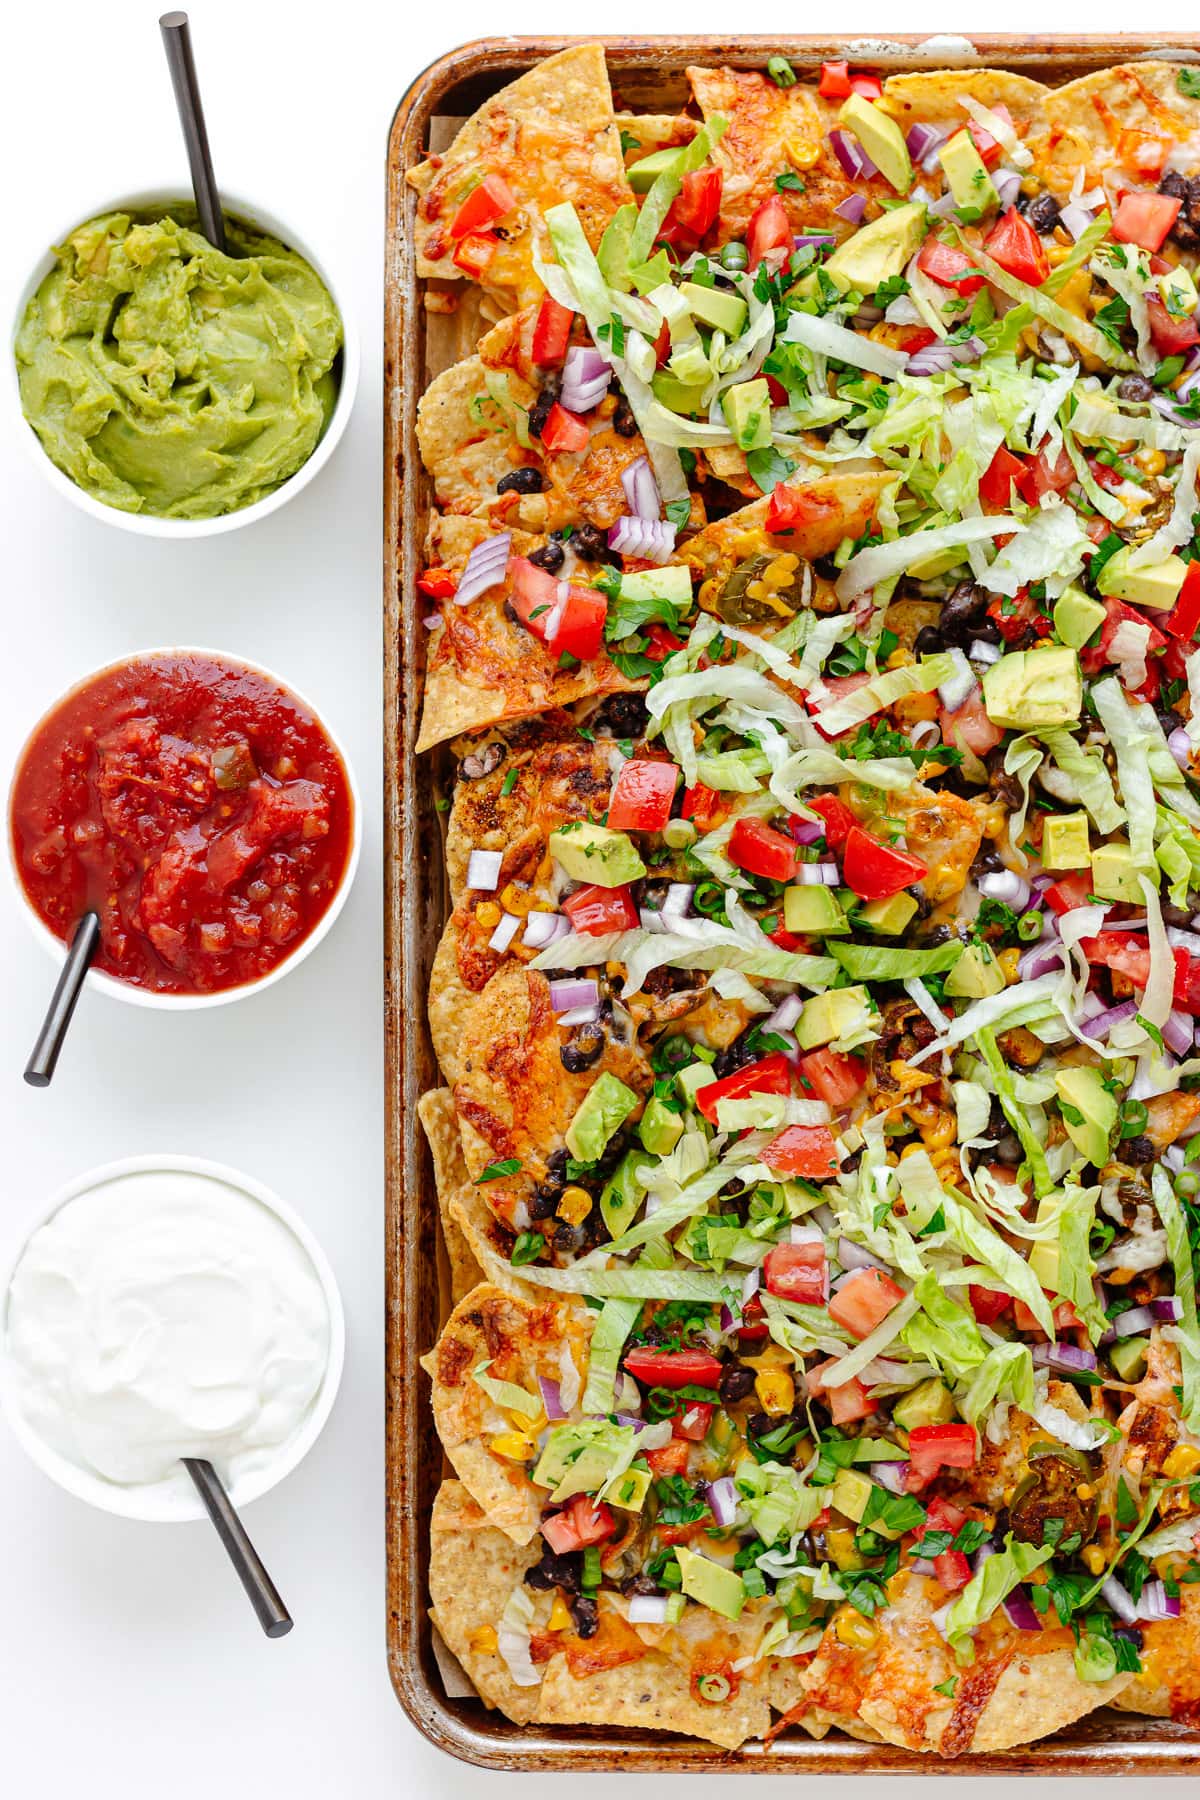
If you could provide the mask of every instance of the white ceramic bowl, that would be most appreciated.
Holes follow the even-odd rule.
[[[68,949],[38,915],[27,896],[16,865],[11,825],[12,789],[30,738],[68,695],[98,675],[135,659],[147,659],[162,655],[194,654],[241,664],[287,690],[314,714],[342,761],[352,808],[350,848],[341,882],[324,915],[310,933],[266,975],[247,983],[210,993],[180,994],[154,992],[92,968],[85,979],[88,987],[130,1004],[174,1012],[205,1009],[237,1001],[276,984],[306,959],[330,931],[344,905],[358,867],[362,840],[362,809],[356,780],[346,750],[320,710],[290,682],[256,662],[234,654],[195,646],[170,646],[128,653],[81,678],[46,710],[25,734],[12,779],[5,814],[8,870],[20,907],[39,943],[62,965]]]
[[[168,538],[210,537],[240,528],[276,511],[309,484],[332,455],[348,424],[358,384],[360,363],[358,339],[348,316],[345,291],[335,280],[326,264],[292,226],[253,202],[222,189],[223,208],[228,215],[274,237],[307,260],[323,280],[342,318],[344,338],[340,384],[334,409],[320,443],[301,468],[267,497],[242,509],[205,520],[170,519],[126,512],[100,502],[83,490],[55,465],[22,414],[14,345],[28,302],[56,262],[49,250],[41,256],[20,293],[7,348],[8,378],[21,439],[54,489],[82,510],[102,522],[145,536]],[[194,204],[190,193],[180,188],[157,188],[104,200],[72,218],[49,242],[59,245],[83,222],[113,211],[143,212],[151,209]]]
[[[90,1170],[61,1187],[23,1235],[18,1252],[4,1272],[0,1298],[0,1407],[18,1440],[36,1466],[68,1492],[102,1510],[128,1518],[167,1523],[200,1519],[206,1516],[198,1496],[183,1488],[177,1495],[158,1489],[120,1486],[86,1470],[50,1447],[30,1426],[17,1404],[14,1379],[7,1353],[7,1317],[10,1286],[31,1237],[67,1203],[104,1183],[126,1175],[167,1170],[212,1177],[235,1187],[274,1213],[295,1237],[310,1260],[325,1297],[329,1316],[329,1358],[317,1398],[303,1425],[269,1465],[236,1482],[229,1492],[239,1508],[267,1493],[296,1468],[321,1433],[336,1399],[344,1363],[346,1322],[337,1283],[322,1248],[298,1214],[262,1183],[228,1166],[187,1155],[151,1154],[127,1158]]]

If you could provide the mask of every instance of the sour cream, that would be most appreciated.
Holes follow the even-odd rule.
[[[331,1321],[325,1290],[306,1248],[282,1218],[249,1192],[213,1175],[168,1167],[115,1175],[68,1200],[29,1240],[12,1277],[5,1311],[5,1400],[48,1448],[105,1483],[160,1493],[165,1501],[192,1493],[182,1456],[209,1458],[233,1494],[284,1455],[314,1409],[330,1359]]]

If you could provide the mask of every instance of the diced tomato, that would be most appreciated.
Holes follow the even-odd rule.
[[[1176,949],[1174,953],[1175,963],[1175,976],[1173,992],[1173,1003],[1176,1008],[1194,1015],[1200,1014],[1200,959],[1191,957],[1186,950]]]
[[[861,1340],[870,1334],[905,1296],[904,1290],[881,1270],[863,1269],[852,1275],[830,1299],[828,1310],[831,1318]]]
[[[456,212],[449,228],[451,238],[458,240],[482,231],[514,210],[517,204],[516,198],[503,178],[495,174],[489,174],[472,189]]]
[[[879,1404],[868,1392],[858,1377],[853,1377],[849,1380],[827,1390],[826,1400],[829,1407],[833,1423],[839,1425],[852,1423],[878,1411]]]
[[[824,1245],[819,1240],[803,1244],[780,1243],[774,1246],[764,1260],[763,1276],[768,1292],[778,1297],[807,1304],[822,1305],[828,1295],[828,1268]]]
[[[718,1106],[721,1100],[747,1098],[757,1093],[788,1096],[791,1086],[791,1067],[782,1052],[776,1052],[744,1067],[724,1078],[708,1083],[696,1091],[696,1106],[710,1123],[716,1124]]]
[[[1100,631],[1100,640],[1097,645],[1085,648],[1081,653],[1081,661],[1086,672],[1094,673],[1107,662],[1129,660],[1120,654],[1121,646],[1118,637],[1122,625],[1137,625],[1145,628],[1144,647],[1147,656],[1162,652],[1167,646],[1167,638],[1142,612],[1110,596],[1103,599],[1106,617]]]
[[[827,1125],[792,1124],[786,1127],[766,1145],[761,1153],[763,1162],[775,1172],[789,1179],[825,1180],[837,1176],[839,1166],[833,1136]]]
[[[829,741],[835,741],[846,733],[829,733],[821,724],[822,713],[836,702],[854,693],[873,679],[868,671],[861,671],[850,675],[823,678],[821,685],[822,690],[819,701],[815,693],[805,695],[805,702],[821,735]]]
[[[616,1522],[608,1506],[582,1493],[573,1496],[559,1512],[543,1520],[541,1526],[542,1535],[555,1553],[564,1554],[601,1542],[612,1536]]]
[[[999,512],[1011,511],[1013,486],[1021,497],[1028,498],[1026,491],[1027,473],[1025,459],[1008,450],[1002,443],[979,482],[979,498],[986,508]]]
[[[592,661],[602,648],[607,610],[607,599],[595,589],[571,586],[559,603],[557,613],[552,616],[546,632],[547,646],[560,655],[569,655],[581,662]]]
[[[774,375],[764,372],[764,378],[767,382],[769,397],[773,406],[786,406],[789,402],[788,389]]]
[[[841,799],[832,794],[820,794],[805,802],[809,809],[818,814],[824,823],[824,835],[828,848],[836,850],[844,844],[850,832],[858,823],[857,817]]]
[[[1040,286],[1049,274],[1049,262],[1039,237],[1015,207],[1011,206],[984,240],[985,251],[1006,271],[1029,285]]]
[[[1147,294],[1146,301],[1153,345],[1158,354],[1163,357],[1185,353],[1200,342],[1200,329],[1192,315],[1177,317],[1170,313],[1164,303],[1154,295]]]
[[[708,1434],[715,1408],[712,1402],[687,1401],[672,1419],[672,1433],[675,1438],[691,1442],[701,1442]]]
[[[546,293],[541,301],[534,327],[531,352],[532,362],[539,367],[560,366],[564,361],[575,315],[570,309],[562,305]]]
[[[1106,967],[1128,979],[1138,988],[1145,988],[1149,980],[1150,964],[1150,952],[1146,935],[1129,932],[1107,931],[1080,941],[1080,950],[1090,965]]]
[[[699,832],[711,829],[723,813],[725,804],[722,794],[701,784],[695,784],[685,790],[681,811],[683,818],[694,822]]]
[[[1137,245],[1151,252],[1158,252],[1177,220],[1182,204],[1181,198],[1158,193],[1126,193],[1120,199],[1113,215],[1111,234],[1115,240]]]
[[[912,1492],[944,1467],[965,1469],[974,1466],[977,1459],[977,1441],[975,1428],[968,1423],[954,1422],[915,1427],[910,1431],[908,1444],[910,1471],[907,1485]]]
[[[1004,730],[995,724],[987,713],[981,692],[977,687],[957,710],[950,714],[943,708],[938,711],[942,738],[948,746],[970,751],[982,758],[1002,740]]]
[[[799,1059],[800,1083],[802,1088],[837,1111],[845,1110],[853,1103],[865,1084],[868,1072],[867,1065],[857,1057],[824,1048],[807,1053]]]
[[[628,886],[607,888],[596,885],[588,885],[578,889],[563,900],[562,907],[570,920],[574,931],[582,935],[602,935],[639,928],[639,914]]]
[[[936,1579],[945,1591],[954,1593],[965,1587],[972,1578],[972,1569],[966,1554],[949,1548],[933,1559]]]
[[[511,557],[508,564],[509,604],[535,636],[545,642],[549,625],[554,620],[559,603],[559,580],[522,557]]]
[[[851,73],[849,79],[852,92],[872,102],[877,102],[882,96],[882,82],[879,76],[871,72],[857,71]]]
[[[928,872],[927,865],[915,856],[887,845],[856,825],[848,834],[843,861],[843,877],[847,885],[861,898],[867,900],[886,899],[924,878]]]
[[[741,1320],[737,1328],[740,1347],[744,1349],[765,1341],[769,1335],[769,1326],[760,1294],[755,1293],[743,1304]]]
[[[727,855],[734,864],[748,873],[779,881],[786,881],[795,874],[798,864],[798,848],[793,840],[757,819],[739,817],[735,823],[727,847]]]
[[[648,641],[644,653],[650,661],[664,662],[668,656],[684,647],[684,642],[660,622],[654,622],[643,628],[643,633]],[[626,571],[631,566],[626,559]]]
[[[1027,463],[1029,492],[1026,496],[1032,504],[1038,504],[1045,493],[1063,493],[1075,479],[1074,467],[1066,450],[1060,450],[1054,464],[1050,463],[1044,452],[1040,451]]]
[[[746,235],[749,271],[753,272],[765,258],[774,254],[779,261],[778,253],[782,251],[790,252],[793,246],[793,231],[784,205],[777,196],[772,195],[759,204],[750,219]]]
[[[1184,580],[1174,607],[1165,622],[1166,630],[1176,638],[1187,641],[1193,640],[1200,625],[1200,562],[1193,561],[1188,564]]]
[[[1004,153],[1003,146],[988,132],[978,125],[971,125],[969,135],[974,143],[979,155],[985,166],[990,169],[995,167],[1000,161]]]
[[[541,432],[541,440],[546,449],[552,452],[576,453],[587,447],[590,435],[586,421],[565,409],[556,401],[550,409]]]
[[[910,354],[914,354],[918,351],[927,347],[936,341],[936,335],[929,327],[906,325],[899,325],[894,328],[897,334],[895,346]]]
[[[1079,1328],[1082,1323],[1070,1302],[1063,1301],[1053,1308],[1053,1320],[1056,1332],[1063,1332]],[[1042,1328],[1032,1311],[1023,1301],[1016,1299],[1014,1303],[1014,1322],[1018,1330],[1028,1333],[1043,1333]]]
[[[638,1380],[649,1386],[659,1386],[673,1389],[686,1386],[715,1387],[721,1378],[722,1366],[719,1359],[707,1351],[690,1349],[668,1350],[647,1346],[637,1346],[624,1353],[623,1364],[626,1370]]]
[[[1090,472],[1097,485],[1109,492],[1115,492],[1123,486],[1124,478],[1119,471],[1108,464],[1090,457],[1087,461]]]
[[[986,279],[982,274],[968,272],[975,268],[969,256],[960,248],[944,243],[933,236],[924,242],[918,257],[918,268],[934,282],[944,287],[951,288],[964,295],[974,294],[984,287]]]
[[[847,61],[831,61],[822,64],[818,91],[822,97],[830,99],[848,98],[852,91]]]
[[[451,597],[457,589],[458,579],[451,570],[443,567],[435,567],[425,571],[419,578],[416,585],[420,592],[430,597],[439,599]]]
[[[827,496],[808,493],[804,489],[779,484],[772,490],[764,523],[767,532],[774,535],[788,534],[829,517],[837,503]]]
[[[648,1465],[655,1476],[678,1475],[687,1473],[689,1454],[688,1445],[691,1440],[673,1436],[671,1440],[659,1448],[642,1452]]]
[[[1055,913],[1061,915],[1078,907],[1088,904],[1091,887],[1090,873],[1086,872],[1074,872],[1061,877],[1044,890],[1044,899]]]
[[[924,1531],[947,1531],[956,1535],[966,1521],[967,1515],[964,1510],[941,1496],[934,1496],[928,1503]]]
[[[809,947],[810,940],[802,935],[787,930],[786,926],[777,926],[773,931],[767,934],[770,940],[778,947],[792,953],[803,951]]]
[[[660,831],[669,819],[679,772],[676,764],[664,760],[633,758],[623,764],[614,787],[607,817],[607,826],[621,830]]]
[[[970,1283],[968,1290],[971,1308],[977,1321],[982,1324],[991,1325],[1005,1313],[1011,1304],[1011,1296],[1004,1292]]]
[[[472,234],[461,239],[454,250],[452,259],[456,266],[473,277],[479,277],[491,262],[500,241],[493,234]]]
[[[677,245],[682,240],[694,247],[706,236],[716,222],[720,208],[723,180],[722,170],[714,165],[708,165],[700,169],[685,173],[682,178],[681,190],[671,205],[659,233],[660,240]]]
[[[994,622],[1007,643],[1017,643],[1031,626],[1039,638],[1048,635],[1052,626],[1030,594],[1028,588],[1021,587],[1015,596],[995,598],[988,606],[988,617]]]

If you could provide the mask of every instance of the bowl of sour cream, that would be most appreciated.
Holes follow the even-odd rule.
[[[180,1458],[208,1458],[239,1508],[266,1493],[295,1468],[319,1436],[336,1398],[344,1357],[344,1314],[333,1273],[318,1243],[298,1216],[264,1185],[234,1169],[194,1157],[149,1154],[109,1164],[74,1179],[56,1193],[14,1260],[0,1304],[0,1407],[33,1462],[67,1491],[109,1512],[154,1522],[200,1519],[205,1513]]]

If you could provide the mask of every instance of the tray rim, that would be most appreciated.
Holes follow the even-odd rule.
[[[414,1458],[429,1400],[417,1359],[436,1246],[428,1161],[415,1106],[433,1064],[414,949],[429,924],[422,891],[421,784],[415,756],[421,642],[413,608],[401,604],[418,548],[423,478],[414,448],[421,296],[408,238],[414,200],[402,178],[440,101],[462,82],[520,69],[575,44],[601,42],[613,72],[652,69],[664,59],[758,66],[776,52],[805,68],[870,44],[872,64],[891,69],[990,66],[1024,69],[1074,66],[1074,74],[1137,59],[1200,60],[1200,33],[1148,34],[956,34],[928,32],[869,37],[654,35],[509,36],[471,40],[434,59],[410,83],[393,116],[387,139],[384,281],[384,713],[385,1359],[387,1654],[392,1689],[414,1727],[436,1748],[476,1767],[537,1772],[599,1770],[800,1774],[1069,1775],[1187,1774],[1200,1763],[1200,1739],[1168,1721],[1103,1712],[1104,1735],[1092,1735],[1092,1719],[1016,1751],[946,1760],[832,1734],[826,1739],[781,1738],[768,1756],[761,1743],[730,1754],[696,1740],[640,1731],[615,1735],[594,1727],[513,1727],[492,1713],[466,1718],[435,1686],[425,1615],[427,1517],[421,1516]]]

